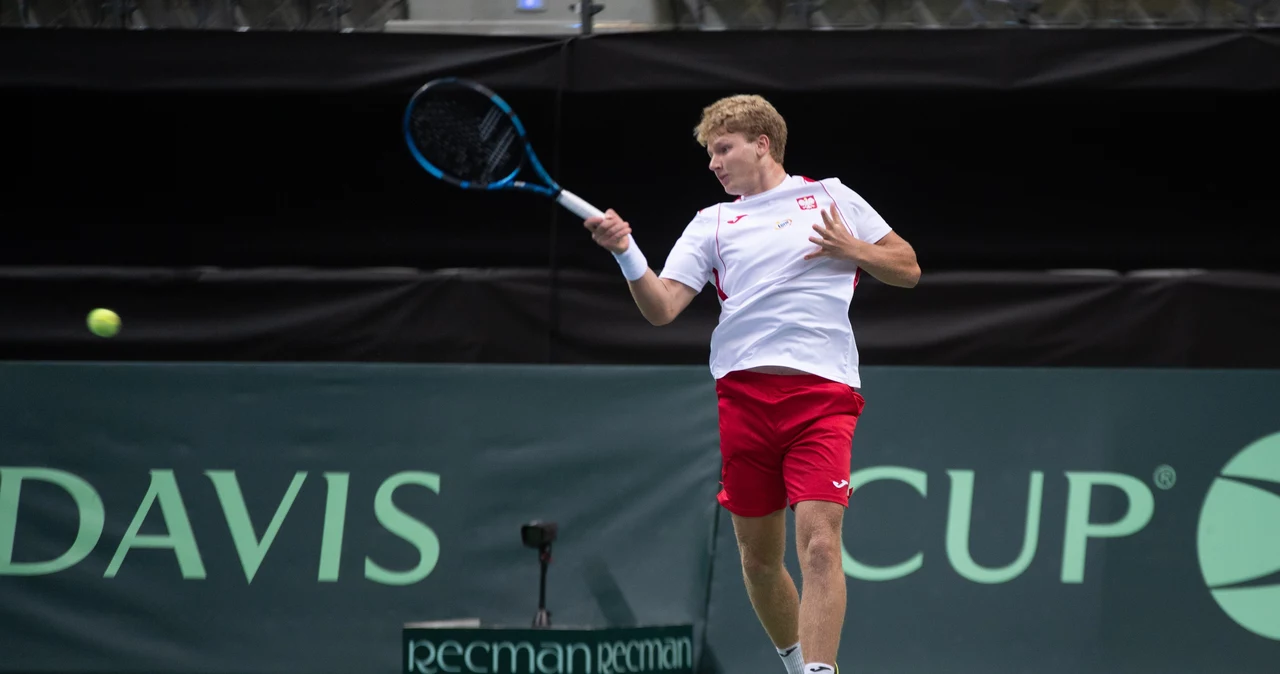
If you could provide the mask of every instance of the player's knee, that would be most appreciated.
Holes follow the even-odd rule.
[[[742,555],[742,565],[743,573],[748,582],[767,582],[784,573],[785,569],[781,555],[767,555],[744,551]]]
[[[803,568],[808,573],[822,574],[841,567],[842,562],[841,555],[840,543],[838,534],[824,532],[816,533],[809,537],[804,546],[798,551]]]

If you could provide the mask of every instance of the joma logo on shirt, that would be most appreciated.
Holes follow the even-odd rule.
[[[801,210],[810,210],[818,208],[816,198],[811,195],[806,197],[797,198],[797,202]]]

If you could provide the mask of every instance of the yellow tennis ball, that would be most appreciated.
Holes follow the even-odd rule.
[[[114,312],[108,309],[102,308],[98,308],[91,311],[88,316],[87,321],[88,326],[91,332],[100,337],[113,337],[119,330],[121,325],[121,321],[118,315]]]

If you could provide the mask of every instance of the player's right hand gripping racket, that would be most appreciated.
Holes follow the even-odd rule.
[[[464,189],[490,190],[507,189],[523,190],[549,197],[584,219],[605,216],[600,210],[558,185],[540,163],[527,138],[525,128],[509,105],[495,93],[478,83],[458,78],[442,78],[427,83],[414,94],[408,104],[403,119],[405,139],[413,156],[426,171],[437,178]],[[538,175],[541,185],[516,179],[527,161]]]

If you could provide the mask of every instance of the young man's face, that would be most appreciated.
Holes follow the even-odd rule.
[[[762,169],[761,164],[768,156],[764,140],[750,141],[742,132],[716,135],[706,144],[710,160],[708,168],[714,173],[728,194],[736,196],[755,192],[761,179]]]

